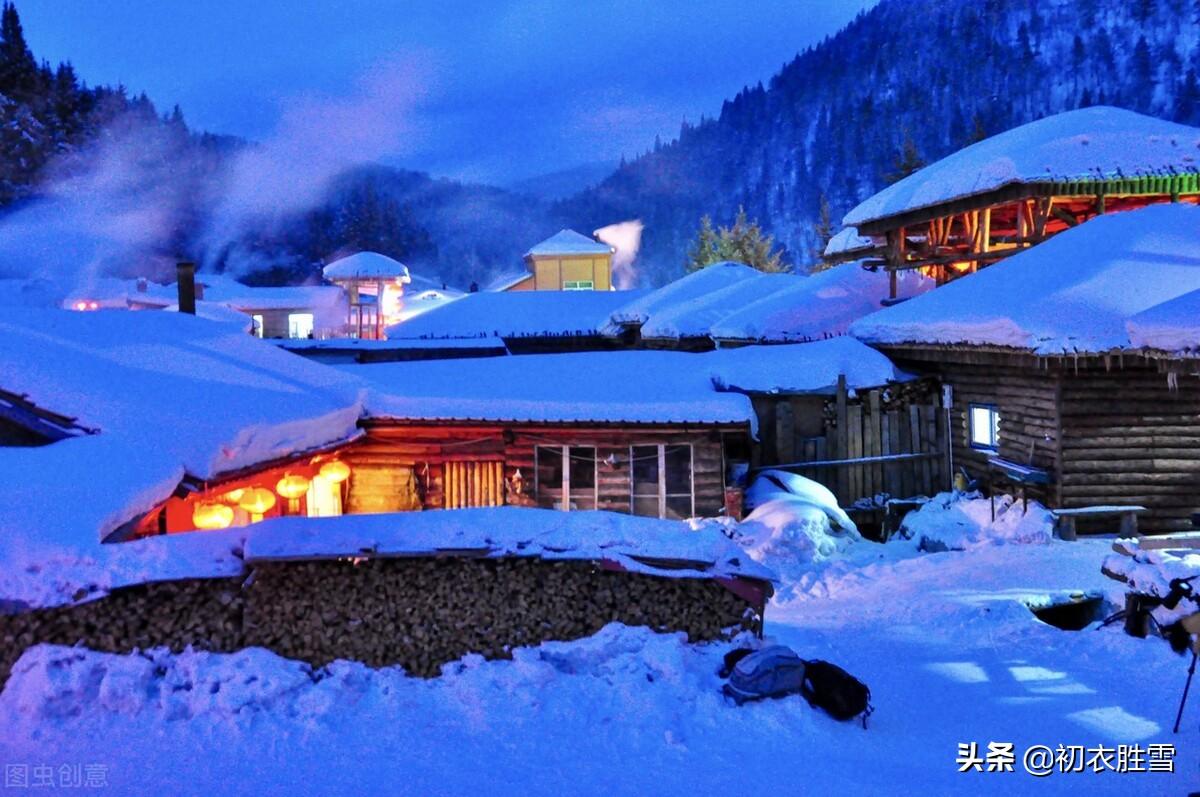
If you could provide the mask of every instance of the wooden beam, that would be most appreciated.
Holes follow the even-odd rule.
[[[1060,207],[1053,207],[1050,214],[1072,227],[1076,226],[1080,223],[1077,217]]]

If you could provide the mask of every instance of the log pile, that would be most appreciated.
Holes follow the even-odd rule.
[[[724,638],[730,628],[750,628],[756,619],[745,602],[712,580],[662,578],[648,575],[602,571],[590,563],[528,559],[370,559],[356,564],[340,560],[259,564],[247,598],[245,641],[320,666],[338,658],[351,658],[375,667],[398,664],[411,674],[426,677],[438,676],[442,665],[474,652],[489,658],[509,658],[513,647],[535,645],[546,640],[569,640],[587,636],[614,621],[666,631],[685,631],[692,641]]]
[[[188,646],[225,653],[255,645],[320,667],[340,657],[376,666],[401,665],[413,676],[438,676],[442,665],[474,652],[488,658],[509,658],[513,647],[584,637],[615,621],[667,631],[685,631],[691,641],[722,639],[742,629],[756,629],[762,620],[748,603],[711,579],[677,578],[601,570],[594,563],[523,558],[489,559],[457,557],[273,562],[257,564],[250,578],[185,580],[125,587],[87,603],[0,616],[0,685],[25,648],[40,643],[83,646],[97,651],[125,653],[138,648],[167,647],[177,652]]]
[[[11,667],[27,647],[41,643],[70,646],[79,645],[102,652],[125,653],[137,648],[166,647],[178,652],[187,647],[230,653],[244,647],[242,578],[229,579],[200,579],[143,584],[122,588],[94,601],[0,616],[0,685],[6,681]]]

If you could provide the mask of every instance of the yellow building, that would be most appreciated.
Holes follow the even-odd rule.
[[[612,289],[612,258],[614,251],[612,247],[569,229],[565,229],[531,248],[525,255],[526,272],[501,281],[494,286],[494,290],[600,290],[607,291]]]

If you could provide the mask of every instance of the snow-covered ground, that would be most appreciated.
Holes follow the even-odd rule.
[[[0,700],[0,760],[31,767],[98,764],[113,792],[123,794],[593,794],[800,793],[825,794],[1181,794],[1200,787],[1200,697],[1194,696],[1179,736],[1170,733],[1188,663],[1160,640],[1130,638],[1115,625],[1071,633],[1043,624],[1025,607],[1070,592],[1102,593],[1119,601],[1121,586],[1099,573],[1111,540],[1014,544],[1010,538],[980,542],[964,552],[922,553],[915,538],[882,545],[857,540],[830,558],[797,569],[768,610],[767,635],[801,653],[839,663],[870,685],[876,710],[868,728],[835,722],[795,697],[736,708],[720,696],[717,670],[726,645],[689,645],[680,637],[612,625],[590,639],[517,651],[513,661],[462,660],[431,681],[342,662],[316,677],[307,667],[256,649],[231,655],[151,652],[123,657],[42,646],[24,655]],[[1146,745],[1175,743],[1175,773],[1087,771],[1036,778],[1021,771],[1021,752],[1030,745]],[[958,743],[1014,742],[1018,756],[1014,773],[957,772]]]

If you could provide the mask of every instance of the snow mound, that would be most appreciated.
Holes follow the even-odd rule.
[[[514,709],[510,702],[539,704],[538,694],[551,682],[565,696],[603,687],[619,700],[645,701],[653,697],[637,694],[652,683],[685,694],[710,693],[712,708],[721,706],[715,673],[724,645],[691,645],[684,633],[660,634],[649,629],[612,623],[588,638],[567,642],[547,642],[535,647],[513,649],[511,661],[489,661],[474,653],[444,666],[441,678],[431,681],[409,677],[401,667],[373,669],[357,662],[338,661],[319,669],[257,647],[224,654],[188,648],[176,654],[162,648],[123,655],[48,644],[29,647],[15,665],[0,701],[0,709],[36,722],[70,722],[84,713],[133,717],[152,726],[197,719],[242,725],[256,717],[287,717],[302,723],[338,715],[358,703],[394,697],[410,712],[415,705],[438,706],[461,696],[477,695],[505,714]]]
[[[754,560],[764,564],[768,563],[786,577],[789,566],[810,564],[824,561],[840,555],[850,544],[861,541],[861,536],[853,526],[835,531],[825,510],[805,499],[779,492],[776,497],[762,503],[748,515],[736,529],[738,543],[743,545]]]
[[[754,561],[767,565],[781,577],[784,595],[790,593],[790,586],[815,564],[839,557],[849,547],[862,539],[854,523],[838,505],[835,496],[823,485],[798,475],[776,470],[763,471],[746,492],[747,505],[753,508],[746,518],[728,531]]]
[[[1137,540],[1121,540],[1120,544],[1134,551],[1132,556],[1114,553],[1108,555],[1102,565],[1102,571],[1125,580],[1132,592],[1166,597],[1170,591],[1170,582],[1174,579],[1186,579],[1200,576],[1200,551],[1170,550],[1139,550]],[[1163,627],[1196,611],[1198,607],[1196,602],[1182,600],[1173,610],[1161,606],[1151,610],[1154,617]],[[1193,588],[1200,588],[1200,578],[1193,582]]]
[[[828,517],[832,524],[843,530],[857,534],[857,529],[854,523],[839,505],[836,496],[822,484],[802,476],[785,471],[772,469],[760,472],[755,480],[746,491],[745,499],[747,507],[753,509],[781,497],[806,503],[822,510]]]
[[[920,509],[906,516],[901,528],[901,537],[916,540],[920,550],[935,552],[951,550],[961,551],[984,546],[1008,544],[1043,544],[1052,541],[1054,521],[1049,511],[1037,501],[1030,501],[1027,508],[1023,508],[1021,502],[1008,495],[995,497],[995,520],[992,519],[992,501],[976,493],[946,493],[936,495]]]

